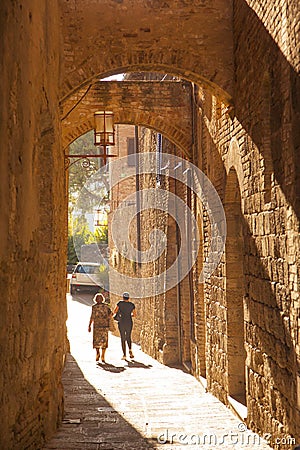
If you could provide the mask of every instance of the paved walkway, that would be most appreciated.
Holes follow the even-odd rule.
[[[135,357],[133,361],[121,361],[121,348],[119,338],[110,334],[107,354],[107,364],[96,364],[94,351],[92,347],[92,335],[87,332],[90,310],[90,301],[82,297],[76,301],[69,297],[68,302],[69,317],[68,322],[68,329],[71,346],[71,354],[68,358],[63,380],[65,389],[65,418],[61,427],[53,439],[43,449],[84,450],[122,450],[165,449],[163,450],[195,449],[215,450],[221,448],[226,450],[230,449],[265,450],[270,448],[262,439],[245,428],[244,424],[213,396],[206,392],[195,378],[181,370],[164,366],[142,352],[137,345],[133,347]]]

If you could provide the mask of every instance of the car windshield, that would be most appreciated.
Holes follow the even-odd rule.
[[[99,273],[99,266],[97,265],[78,265],[75,271],[76,273],[97,274]]]

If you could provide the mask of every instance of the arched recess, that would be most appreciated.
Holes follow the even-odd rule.
[[[141,0],[137,2],[130,0],[103,0],[99,3],[85,0],[62,1],[61,27],[63,35],[64,55],[63,76],[61,86],[61,99],[65,98],[84,84],[93,80],[99,79],[99,75],[106,76],[116,73],[132,71],[159,71],[179,76],[211,88],[223,99],[229,101],[232,94],[233,74],[232,1],[220,0],[212,7],[211,3],[197,0],[184,1],[170,0],[166,2],[158,0]]]
[[[199,282],[199,279],[203,269],[204,254],[203,237],[203,214],[202,205],[197,198],[196,202],[197,220],[197,224],[199,232],[199,248],[196,265],[195,266],[195,303],[194,307],[195,343],[195,373],[198,378],[202,377],[206,378],[206,353],[207,339],[206,332],[207,334],[206,317],[206,306],[204,296],[204,284]]]
[[[246,357],[244,327],[244,293],[245,289],[243,259],[244,261],[244,232],[240,188],[237,172],[233,166],[228,171],[225,195],[225,202],[224,206],[227,224],[227,235],[225,248],[226,266],[226,296],[227,318],[227,362],[228,384],[228,395],[241,403],[246,404]]]

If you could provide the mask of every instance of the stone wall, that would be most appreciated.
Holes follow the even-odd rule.
[[[202,154],[203,168],[213,182],[222,199],[227,217],[227,243],[222,263],[204,287],[206,303],[208,310],[207,357],[207,372],[208,388],[224,402],[229,403],[229,395],[243,399],[243,389],[248,411],[248,424],[255,431],[272,434],[272,443],[278,437],[291,434],[299,439],[299,299],[298,295],[299,259],[299,181],[296,176],[299,165],[299,69],[299,55],[293,50],[299,47],[299,37],[293,32],[296,3],[288,2],[269,2],[263,7],[257,2],[251,2],[259,14],[260,20],[244,1],[235,1],[234,6],[234,31],[236,74],[234,110],[229,110],[215,97],[204,91],[199,93],[198,100],[202,114]],[[237,366],[245,368],[246,376],[244,382]],[[276,43],[266,31],[260,19],[264,20]],[[209,233],[204,221],[204,233],[207,237]],[[242,342],[244,338],[246,354],[243,354]]]
[[[126,257],[125,244],[121,243],[121,247],[118,247],[112,239],[112,232],[111,228],[114,214],[118,208],[123,208],[129,205],[133,206],[137,204],[133,197],[127,202],[127,197],[135,193],[136,185],[135,176],[125,177],[125,171],[123,177],[115,172],[115,177],[118,177],[118,181],[111,190],[110,197],[110,212],[108,216],[109,231],[110,264],[113,269],[117,270],[121,273],[134,278],[138,275],[138,270],[136,262],[131,260]],[[125,158],[128,154],[128,139],[133,139],[131,146],[135,147],[135,127],[132,125],[126,125],[116,125],[116,145],[118,149],[118,153],[121,158]],[[139,307],[139,300],[134,297],[134,293],[130,288],[130,284],[125,288],[129,293],[132,300],[136,306],[137,316],[132,335],[134,341],[139,343],[141,317]],[[122,296],[115,293],[117,289],[110,277],[110,299],[113,311],[118,302],[122,300]],[[137,244],[137,223],[135,217],[130,225],[130,241],[135,248]],[[116,334],[119,335],[118,329],[116,325]],[[118,232],[115,228],[114,233]]]
[[[175,287],[167,291],[148,297],[143,298],[140,302],[141,306],[142,319],[140,339],[142,349],[156,358],[164,364],[171,364],[178,363],[180,356],[178,344],[178,313],[177,288]],[[176,232],[176,226],[175,222],[168,214],[168,209],[169,193],[175,190],[166,170],[166,175],[158,178],[156,173],[147,174],[142,177],[140,188],[144,190],[161,188],[165,190],[165,195],[163,200],[158,198],[153,200],[163,209],[152,209],[144,210],[141,215],[142,243],[142,251],[146,251],[149,247],[149,236],[152,230],[160,230],[167,238],[167,248],[156,261],[143,265],[141,269],[141,276],[144,278],[160,275],[165,283],[166,279],[166,271],[174,261],[177,255]],[[148,129],[141,129],[140,152],[157,152],[157,134]],[[174,150],[174,146],[166,139],[162,137],[162,151],[168,153],[172,154]],[[157,241],[162,237],[158,235],[156,237],[155,247],[158,248],[162,243]]]
[[[60,39],[58,31],[59,10],[57,1],[47,2],[41,0],[13,2],[4,0],[0,6],[0,26],[1,32],[0,55],[1,87],[0,112],[0,134],[1,138],[0,169],[1,188],[0,201],[0,228],[1,232],[0,253],[0,283],[2,294],[0,309],[0,357],[1,361],[0,392],[1,426],[0,447],[6,450],[40,449],[45,439],[53,433],[62,416],[63,404],[63,394],[61,376],[66,348],[66,315],[65,292],[66,207],[64,163],[59,140],[60,122],[58,107],[58,81],[60,74]]]
[[[176,287],[159,295],[147,296],[140,298],[135,298],[134,293],[131,289],[130,281],[127,288],[130,293],[132,300],[136,304],[137,316],[134,321],[133,336],[134,341],[140,344],[144,351],[166,364],[176,363],[180,360],[178,316],[178,288]],[[168,217],[168,193],[174,191],[174,186],[167,176],[162,176],[160,180],[162,189],[166,189],[164,210],[154,209],[143,209],[140,216],[141,241],[140,246],[142,252],[146,252],[149,248],[149,235],[152,230],[159,229],[168,237],[168,249],[156,261],[140,264],[134,263],[129,256],[125,257],[118,252],[110,237],[111,263],[114,268],[132,278],[140,277],[145,278],[165,273],[166,268],[170,266],[176,258],[178,250],[176,239],[176,223]],[[136,187],[135,180],[130,179],[121,181],[117,187],[112,190],[112,215],[123,199],[126,204],[126,197],[135,192]],[[145,128],[138,128],[138,142],[139,153],[156,152],[157,148],[157,133]],[[158,187],[156,173],[144,174],[142,163],[140,166],[139,189],[144,191]],[[136,217],[129,232],[132,245],[137,248]],[[175,147],[167,139],[163,139],[163,151],[173,153]],[[120,299],[111,293],[112,305]],[[121,128],[117,135],[121,137],[125,131]],[[155,242],[153,247],[157,247],[159,243]]]

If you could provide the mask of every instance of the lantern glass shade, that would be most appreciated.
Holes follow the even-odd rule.
[[[103,155],[106,154],[108,156],[118,156],[118,150],[117,146],[106,146],[104,147],[100,146],[99,149],[99,155]],[[99,145],[98,143],[97,145]]]
[[[94,129],[94,145],[106,146],[115,145],[114,134],[114,115],[112,111],[98,111],[94,113],[95,128]]]
[[[108,223],[107,214],[105,211],[101,210],[97,210],[95,211],[94,222],[94,226],[99,227],[106,227]]]

